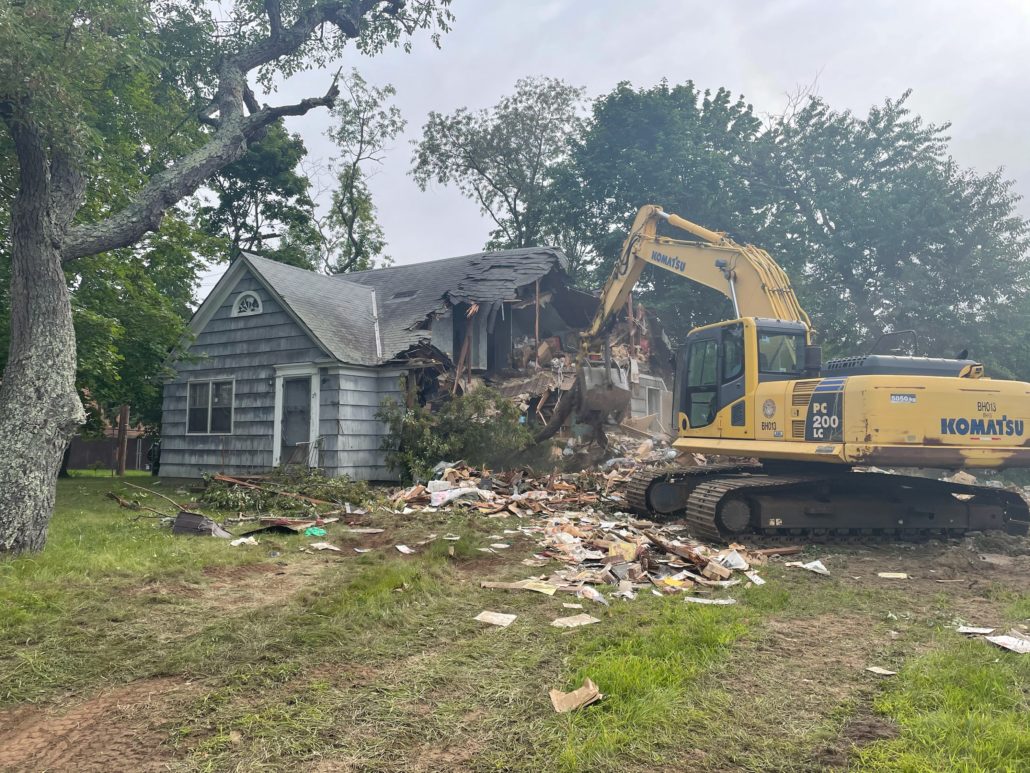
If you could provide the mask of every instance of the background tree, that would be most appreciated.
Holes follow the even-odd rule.
[[[75,388],[76,352],[72,307],[64,270],[77,260],[130,247],[159,227],[165,213],[225,166],[234,162],[279,119],[333,104],[337,92],[274,107],[260,104],[247,80],[253,74],[267,87],[277,73],[289,74],[339,57],[349,42],[361,52],[373,55],[387,45],[406,42],[416,29],[445,29],[450,18],[446,0],[296,0],[239,0],[232,4],[228,30],[219,31],[204,0],[122,0],[118,3],[71,0],[36,0],[0,5],[0,111],[8,166],[18,165],[10,218],[10,349],[0,389],[0,553],[42,548],[54,500],[56,476],[65,446],[85,416]]]
[[[714,229],[732,231],[736,236],[757,241],[764,202],[752,189],[752,150],[763,126],[748,103],[724,89],[700,92],[691,81],[674,87],[664,81],[653,87],[637,89],[624,82],[594,101],[583,134],[575,137],[569,158],[556,173],[561,200],[558,206],[569,220],[566,229],[581,234],[588,247],[583,262],[586,269],[582,281],[589,286],[600,286],[609,274],[638,208],[648,202]],[[670,334],[683,333],[695,325],[725,318],[732,312],[721,294],[692,284],[661,270],[647,270],[637,291],[659,315]]]
[[[340,151],[340,156],[330,163],[336,178],[328,213],[316,223],[321,237],[322,266],[326,273],[339,274],[349,271],[363,271],[390,259],[382,254],[386,247],[386,238],[376,216],[376,209],[368,183],[369,178],[383,161],[388,145],[404,130],[405,122],[398,107],[388,103],[398,92],[393,86],[370,86],[355,69],[343,80],[340,96],[333,108],[334,126],[326,133]]]
[[[989,360],[997,374],[1030,376],[1027,346],[1004,340],[1008,330],[1026,331],[1025,298],[1030,287],[1030,225],[1015,212],[1016,197],[1000,171],[981,174],[960,167],[948,152],[947,126],[927,125],[907,108],[908,94],[872,108],[864,118],[830,109],[821,99],[811,98],[799,109],[775,122],[756,148],[756,185],[764,186],[771,204],[763,213],[769,218],[762,239],[790,267],[828,350],[837,354],[864,351],[883,331],[915,329],[922,353],[949,357],[968,346],[974,356]]]
[[[288,133],[280,120],[268,126],[263,137],[251,144],[241,158],[225,167],[211,178],[210,187],[218,202],[202,207],[200,214],[206,230],[227,240],[229,259],[234,259],[243,251],[253,252],[270,259],[309,269],[313,268],[318,238],[313,216],[314,204],[309,196],[310,182],[300,169],[300,164],[307,151],[299,135]]]
[[[582,119],[579,113],[584,91],[553,78],[523,78],[516,83],[513,95],[505,97],[491,109],[473,113],[464,107],[447,116],[432,111],[423,129],[423,138],[415,144],[412,175],[423,191],[433,182],[455,186],[465,196],[475,201],[496,226],[486,248],[499,249],[534,246],[557,242],[556,235],[548,232],[548,226],[563,220],[549,216],[556,204],[553,172],[568,154],[568,139],[580,130]]]

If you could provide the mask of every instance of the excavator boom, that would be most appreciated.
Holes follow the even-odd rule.
[[[615,313],[624,306],[644,267],[650,264],[721,292],[732,301],[736,316],[759,317],[800,322],[810,327],[809,317],[801,307],[785,272],[766,251],[754,246],[738,244],[726,235],[703,227],[654,205],[647,205],[639,210],[616,265],[601,294],[601,302],[591,326],[584,334],[589,339],[597,337]],[[664,222],[700,240],[691,242],[657,235],[658,225]]]

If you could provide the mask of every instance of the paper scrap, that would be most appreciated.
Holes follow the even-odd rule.
[[[394,547],[401,553],[405,555],[413,555],[416,551],[406,545],[401,544]]]
[[[602,604],[605,606],[609,606],[609,602],[601,593],[591,586],[582,586],[577,591],[577,597],[588,599]]]
[[[907,573],[899,572],[880,572],[876,575],[880,578],[887,579],[908,579]]]
[[[356,552],[360,554],[367,553],[372,551],[372,549],[368,548],[363,548],[355,547],[352,549]]]
[[[232,540],[230,543],[231,546],[239,546],[244,545],[253,546],[258,545],[258,541],[252,536],[242,537]]]
[[[321,551],[326,550],[340,552],[341,550],[340,548],[327,542],[319,542],[315,543],[311,543],[310,546],[313,549]]]
[[[1019,654],[1026,654],[1030,653],[1030,639],[1022,635],[1015,631],[1010,631],[1009,635],[986,636],[985,639],[995,645]]]
[[[385,530],[381,528],[363,527],[350,527],[342,529],[344,534],[376,534],[383,533]]]
[[[829,576],[829,572],[820,560],[815,560],[806,563],[800,562],[786,562],[783,566],[790,567],[799,567],[815,573]]]
[[[766,581],[758,575],[756,571],[750,570],[752,571],[745,571],[744,574],[754,585],[759,586],[766,584]]]
[[[987,635],[993,633],[995,629],[987,627],[959,626],[956,630],[959,634],[980,635]]]
[[[508,614],[489,611],[483,611],[473,619],[478,621],[501,627],[508,627],[518,616],[514,614]]]
[[[732,605],[737,603],[736,599],[728,598],[724,598],[714,599],[705,597],[691,596],[684,596],[684,601],[693,603],[709,605]]]
[[[568,602],[562,604],[563,608],[570,609],[583,609],[583,605],[578,603],[566,603]]]
[[[587,614],[583,613],[578,615],[558,618],[551,622],[551,626],[562,628],[573,628],[600,622],[600,620]]]
[[[597,686],[587,677],[582,686],[576,690],[567,693],[553,689],[548,692],[555,711],[559,713],[566,713],[584,707],[602,699],[603,695],[599,691]]]
[[[510,548],[510,544],[502,543],[491,543],[489,547],[496,549],[506,549]]]
[[[897,672],[890,670],[877,666],[870,666],[865,669],[870,672],[878,675],[887,676],[892,676],[897,674]]]

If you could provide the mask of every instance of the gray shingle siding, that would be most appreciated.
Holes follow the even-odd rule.
[[[175,362],[176,378],[165,385],[163,404],[161,474],[171,477],[198,477],[205,473],[247,474],[264,471],[271,467],[275,392],[274,387],[275,365],[324,360],[326,355],[259,282],[249,272],[243,275],[186,352],[188,356]],[[225,435],[186,434],[187,384],[190,380],[235,379],[233,433]],[[261,298],[263,313],[255,316],[231,317],[232,305],[240,292],[253,291]]]

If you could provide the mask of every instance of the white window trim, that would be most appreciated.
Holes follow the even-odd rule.
[[[255,291],[245,291],[238,294],[233,301],[231,312],[231,317],[239,317],[257,315],[263,313],[263,305],[260,297]],[[248,297],[253,298],[257,303],[257,309],[249,311],[240,311],[239,306],[242,300]]]
[[[222,436],[234,434],[235,410],[235,378],[217,378],[190,380],[187,382],[186,399],[186,435],[191,436]],[[190,393],[192,385],[204,383],[208,384],[207,417],[206,426],[210,431],[212,406],[211,391],[213,383],[227,383],[231,384],[232,395],[230,401],[230,427],[228,432],[193,432],[189,430]]]
[[[316,467],[318,462],[317,443],[319,436],[320,394],[320,376],[319,367],[312,363],[299,363],[275,366],[275,387],[273,433],[272,466],[277,468],[281,463],[281,450],[284,380],[311,376],[311,391],[309,413],[309,450],[307,463],[309,467]]]

